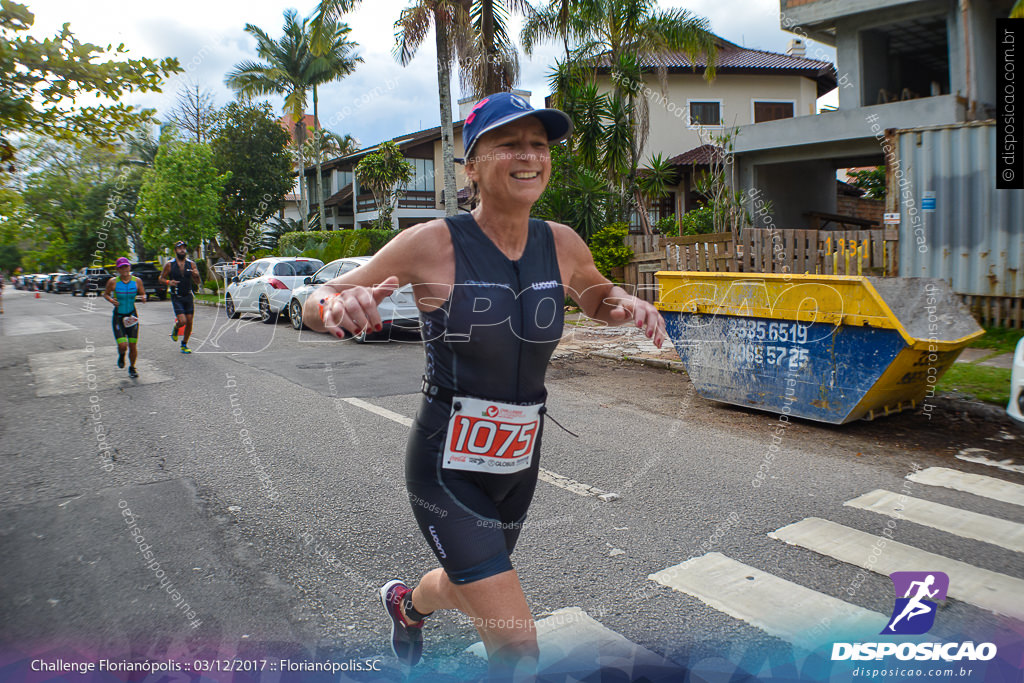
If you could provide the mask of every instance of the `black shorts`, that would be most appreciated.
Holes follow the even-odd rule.
[[[194,297],[182,298],[171,296],[171,303],[175,315],[182,315],[180,314],[190,315],[194,314]]]
[[[138,338],[139,326],[138,322],[130,326],[124,326],[124,318],[128,316],[139,316],[135,310],[130,313],[123,314],[118,313],[115,308],[112,319],[112,329],[117,343],[136,343]]]
[[[442,469],[443,452],[451,404],[435,398],[431,403],[424,396],[408,440],[406,458],[406,485],[413,512],[422,533],[452,582],[462,584],[480,580],[512,569],[510,556],[515,546],[536,487],[543,423],[543,417],[537,434],[531,467],[509,475]]]

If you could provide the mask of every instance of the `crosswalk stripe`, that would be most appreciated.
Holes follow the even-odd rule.
[[[884,575],[903,570],[944,571],[950,578],[948,596],[996,613],[1019,619],[1024,619],[1024,581],[949,558],[819,518],[810,517],[770,533],[769,537]]]
[[[949,488],[1007,503],[1024,506],[1024,485],[1014,483],[991,477],[940,467],[931,467],[909,474],[906,478],[911,481],[928,485]]]
[[[619,499],[619,495],[615,493],[610,493],[599,488],[587,485],[546,469],[539,468],[538,478],[548,483],[581,496],[590,496],[595,497],[604,502],[608,502]],[[341,399],[348,403],[408,427],[412,427],[413,419],[355,397],[346,397]]]
[[[846,506],[866,510],[901,519],[956,535],[1000,546],[1018,552],[1024,552],[1024,525],[998,518],[907,496],[902,496],[886,490],[877,489],[845,502]]]
[[[712,552],[650,575],[649,579],[697,598],[715,609],[748,623],[772,635],[806,649],[812,649],[825,642],[831,642],[829,634],[842,633],[852,639],[877,635],[886,625],[887,617],[743,564],[717,552]]]
[[[586,674],[601,672],[601,680],[652,680],[675,681],[682,680],[686,672],[673,662],[658,654],[647,649],[595,620],[579,607],[569,607],[556,610],[546,617],[536,620],[535,625],[539,651],[538,672],[558,675],[556,680],[564,680],[565,671],[572,671],[573,677],[568,680],[598,680]],[[483,642],[477,642],[465,650],[481,658],[487,657]]]

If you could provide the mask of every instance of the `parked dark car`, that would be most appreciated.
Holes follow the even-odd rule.
[[[73,296],[80,295],[85,295],[103,290],[108,280],[114,276],[104,268],[90,268],[86,267],[79,270],[73,279],[71,292]]]
[[[159,280],[161,269],[151,262],[139,262],[131,264],[131,273],[141,280],[147,295],[155,295],[161,300],[167,299],[167,286],[160,283]]]
[[[67,292],[71,291],[74,274],[70,273],[58,273],[51,278],[50,288],[52,292],[56,293]]]

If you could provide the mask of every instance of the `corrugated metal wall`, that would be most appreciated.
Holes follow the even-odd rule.
[[[898,199],[901,216],[900,235],[900,275],[906,277],[922,276],[944,278],[959,294],[1024,297],[1024,190],[996,190],[995,185],[995,125],[988,123],[897,131],[896,136],[900,167],[890,172],[904,174]],[[932,193],[935,210],[927,210],[926,199]]]

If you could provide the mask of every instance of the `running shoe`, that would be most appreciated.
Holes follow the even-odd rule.
[[[391,647],[393,652],[398,659],[410,666],[414,665],[420,660],[422,652],[422,631],[423,621],[411,623],[406,621],[401,610],[401,603],[404,597],[410,590],[406,584],[399,580],[391,580],[378,590],[384,608],[391,622]]]
[[[190,354],[191,350],[186,346],[188,345],[182,344],[180,348],[181,353],[186,354]]]
[[[117,365],[120,369],[125,367],[125,358],[124,354],[119,354],[118,358]]]
[[[128,372],[129,377],[133,378],[137,378],[140,376],[139,375],[134,366],[130,366]]]
[[[172,341],[177,342],[179,336],[179,332],[181,328],[180,326],[175,326],[171,334]]]

